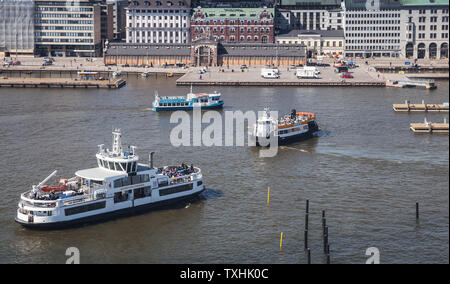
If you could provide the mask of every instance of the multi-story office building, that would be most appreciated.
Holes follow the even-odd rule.
[[[401,34],[401,55],[407,58],[448,58],[449,24],[449,0],[402,0],[402,6],[401,17],[402,25],[406,27],[406,32]]]
[[[401,57],[401,35],[405,33],[405,26],[401,24],[401,4],[399,0],[383,0],[368,2],[357,0],[345,0],[345,33],[346,43],[345,41],[346,56],[351,57]],[[375,3],[375,6],[367,6],[367,3]]]
[[[114,39],[114,31],[113,27],[114,20],[113,22],[114,16],[114,4],[109,2],[105,0],[104,0],[100,2],[101,10],[101,36],[102,42],[103,44],[106,40],[111,41]]]
[[[34,51],[34,4],[33,0],[0,0],[0,56],[21,55],[33,55]]]
[[[283,33],[296,29],[301,30],[342,30],[344,25],[343,20],[344,11],[342,10],[341,0],[324,0],[320,1],[316,0],[280,0],[279,3],[277,13],[277,28]]]
[[[189,43],[190,39],[190,22],[191,0],[132,0],[126,10],[126,43]]]
[[[35,51],[38,55],[65,56],[100,56],[102,51],[101,28],[101,6],[98,0],[79,0],[75,1],[57,0],[35,0]]]
[[[357,0],[345,0],[345,19],[346,57],[388,57],[411,58],[448,58],[448,43],[449,15],[448,0],[382,0],[370,2],[365,2]]]
[[[238,42],[255,43],[274,43],[274,8],[264,8],[194,8],[191,19],[191,36],[192,40],[204,37],[205,35],[225,43],[234,43]]]
[[[127,0],[109,0],[108,3],[112,5],[113,13],[112,11],[113,29],[113,39],[117,41],[125,40],[126,38],[126,15],[125,8],[129,6],[129,1]]]

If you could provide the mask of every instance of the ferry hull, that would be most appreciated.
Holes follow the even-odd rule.
[[[127,208],[109,212],[91,216],[68,221],[57,222],[49,223],[32,223],[24,222],[15,218],[15,221],[26,228],[38,230],[50,230],[63,229],[82,226],[90,224],[98,223],[122,217],[130,216],[144,213],[155,210],[160,210],[170,208],[175,206],[181,203],[186,202],[193,200],[199,196],[205,189],[205,188],[192,194],[153,203],[146,204],[134,207]]]
[[[278,145],[280,146],[289,144],[302,141],[313,138],[314,137],[314,133],[318,131],[319,130],[317,124],[313,125],[315,126],[309,126],[311,127],[309,131],[304,133],[299,134],[286,137],[278,137]],[[254,137],[256,138],[256,146],[262,147],[258,141],[258,137]],[[268,145],[266,146],[271,146],[269,145]]]
[[[153,107],[153,110],[156,111],[177,111],[179,110],[190,111],[194,110],[192,106],[181,106],[179,107]],[[222,108],[224,103],[223,101],[213,105],[203,106],[202,105],[201,110],[211,109],[215,109]]]

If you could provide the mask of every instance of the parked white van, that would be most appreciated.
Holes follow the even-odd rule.
[[[308,66],[301,68],[297,69],[295,74],[298,78],[313,79],[319,79],[320,70],[319,72],[316,67],[313,67]]]
[[[264,78],[276,78],[276,79],[280,78],[279,71],[276,69],[262,69],[261,72],[261,76]]]

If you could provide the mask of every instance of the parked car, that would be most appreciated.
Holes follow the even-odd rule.
[[[8,67],[12,65],[13,62],[11,61],[6,61],[8,62],[4,62],[3,65],[4,67]]]
[[[53,64],[52,61],[46,61],[41,65],[44,66],[49,66]]]
[[[348,72],[348,67],[346,66],[340,66],[335,68],[335,72],[338,73]]]
[[[248,66],[244,64],[245,65],[241,65],[240,69],[244,70],[242,69],[248,69]]]
[[[11,63],[13,64],[12,65],[14,66],[21,65],[21,62],[19,61],[15,61]]]
[[[343,78],[353,78],[353,75],[352,74],[347,72],[342,72],[344,73],[341,73],[340,77]]]

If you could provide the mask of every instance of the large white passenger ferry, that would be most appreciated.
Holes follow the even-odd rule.
[[[315,113],[297,112],[294,108],[291,113],[279,118],[275,118],[271,116],[269,108],[265,108],[264,114],[253,127],[251,134],[256,140],[256,145],[260,146],[259,140],[260,141],[274,137],[278,138],[278,145],[284,145],[293,142],[304,140],[313,137],[313,134],[319,130],[319,129],[316,119]]]
[[[63,227],[86,223],[139,212],[170,205],[177,202],[191,200],[205,190],[201,170],[191,165],[169,166],[158,168],[153,168],[153,152],[149,157],[149,164],[138,163],[139,159],[134,146],[130,146],[130,151],[124,152],[122,148],[120,128],[113,131],[113,141],[112,150],[104,149],[104,145],[99,145],[99,150],[96,155],[98,167],[77,171],[74,178],[60,180],[55,186],[44,185],[56,175],[55,171],[38,185],[34,185],[31,190],[26,192],[21,195],[15,220],[25,227],[47,229]]]

